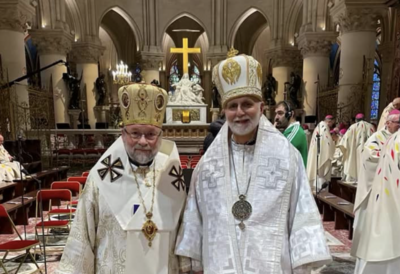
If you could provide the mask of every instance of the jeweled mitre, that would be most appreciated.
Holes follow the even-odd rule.
[[[137,83],[121,87],[118,91],[118,97],[120,102],[123,124],[125,126],[135,124],[153,125],[161,128],[162,126],[168,101],[168,96],[165,90],[156,86],[150,85],[143,83]]]
[[[232,49],[231,49],[226,60],[219,62],[213,69],[212,78],[221,96],[222,102],[222,106],[225,107],[226,101],[243,96],[252,96],[259,100],[262,100],[262,93],[261,89],[262,83],[262,68],[260,63],[251,56],[245,55],[244,54],[236,56],[232,53],[238,52]]]

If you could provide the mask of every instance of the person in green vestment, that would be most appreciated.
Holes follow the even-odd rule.
[[[299,122],[296,121],[295,116],[295,111],[291,108],[290,102],[282,101],[277,104],[275,111],[275,127],[284,132],[282,133],[300,153],[303,159],[304,166],[306,167],[307,161],[308,152],[307,145],[307,140],[306,135],[304,131]]]

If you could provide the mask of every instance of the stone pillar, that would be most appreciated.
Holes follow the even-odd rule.
[[[150,84],[154,79],[158,81],[160,81],[160,68],[162,68],[163,57],[160,53],[156,52],[157,53],[149,52],[141,52],[141,56],[143,72],[142,73],[144,77],[144,81],[148,84]]]
[[[341,43],[340,72],[338,99],[338,120],[349,119],[358,112],[364,112],[367,121],[370,117],[371,88],[372,86],[373,64],[375,55],[375,47],[377,22],[381,15],[385,10],[384,8],[371,5],[367,8],[358,6],[351,6],[342,1],[335,4],[331,11],[335,23],[340,25],[341,37],[340,35]]]
[[[391,83],[393,68],[393,64],[395,60],[394,47],[394,42],[389,42],[391,43],[387,43],[379,45],[379,51],[381,55],[382,64],[381,67],[381,85],[379,105],[379,116],[383,110],[394,98],[390,98],[390,93]]]
[[[317,96],[318,86],[317,82],[319,76],[319,89],[323,88],[328,85],[329,71],[329,56],[331,49],[332,42],[336,41],[337,34],[333,33],[327,33],[307,32],[301,34],[298,39],[299,48],[304,59],[303,62],[303,103],[305,114],[305,116],[313,116],[317,115],[316,111],[317,103]]]
[[[87,117],[89,121],[89,124],[94,130],[96,121],[95,112],[94,108],[96,104],[96,93],[95,82],[98,77],[98,61],[104,50],[104,47],[100,45],[100,42],[96,43],[74,43],[71,54],[71,59],[77,64],[76,69],[78,74],[78,78],[82,76],[81,86],[82,92],[86,92],[86,105]],[[82,100],[85,96],[80,96]]]
[[[26,29],[26,23],[32,19],[36,9],[25,1],[19,0],[14,0],[12,1],[6,1],[6,3],[1,2],[0,15],[0,53],[2,61],[2,65],[5,70],[5,76],[11,81],[23,76],[26,72],[24,32]],[[27,81],[25,80],[15,85],[15,89],[17,96],[18,103],[26,103],[29,107],[29,97],[27,89]]]
[[[60,60],[66,61],[66,56],[72,47],[73,36],[70,34],[62,30],[51,30],[42,29],[38,30],[31,30],[30,34],[34,43],[37,47],[40,58],[40,65],[43,67]],[[70,121],[67,110],[68,110],[69,100],[70,97],[68,88],[63,79],[63,74],[67,72],[67,68],[64,64],[59,64],[41,72],[41,83],[43,88],[48,88],[51,84],[53,89],[54,101],[55,123],[70,123]],[[72,123],[71,127],[74,128]]]
[[[269,49],[265,52],[266,58],[271,61],[272,67],[272,76],[276,79],[277,83],[277,93],[275,98],[276,102],[284,100],[285,82],[289,82],[291,72],[299,73],[301,70],[301,62],[300,53],[298,49],[292,48],[280,48]]]

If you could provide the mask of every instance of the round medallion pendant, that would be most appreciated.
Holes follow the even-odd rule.
[[[235,218],[241,221],[245,220],[249,218],[252,212],[252,207],[250,203],[245,200],[245,197],[241,197],[244,195],[241,195],[239,201],[235,202],[232,208],[232,213]]]

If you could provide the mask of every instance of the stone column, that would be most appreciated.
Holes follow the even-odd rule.
[[[25,1],[19,0],[14,0],[12,1],[7,1],[3,4],[4,0],[0,5],[0,53],[2,61],[2,65],[5,70],[5,75],[11,81],[23,76],[26,72],[24,32],[26,29],[26,24],[28,21],[32,22],[33,15],[35,14],[35,9]],[[27,89],[27,81],[24,80],[15,85],[15,89],[17,96],[18,103],[26,103],[29,107],[29,97]]]
[[[319,89],[323,88],[328,85],[329,71],[329,56],[331,49],[332,42],[336,41],[337,33],[327,33],[307,32],[301,34],[298,39],[299,48],[304,59],[303,62],[303,103],[305,114],[305,116],[313,116],[317,115],[316,111],[317,103],[317,96],[318,86],[317,82],[319,76]]]
[[[267,59],[271,60],[272,68],[272,76],[276,79],[277,83],[277,93],[275,98],[276,102],[284,100],[285,82],[289,82],[291,72],[299,73],[301,70],[301,62],[300,53],[298,49],[292,48],[275,48],[266,50],[265,54]]]
[[[96,121],[94,108],[96,104],[96,93],[95,82],[98,77],[98,61],[104,50],[104,47],[100,45],[100,42],[96,43],[74,43],[71,54],[71,59],[76,63],[76,67],[78,75],[78,77],[82,77],[81,86],[82,92],[86,92],[86,105],[87,117],[89,121],[89,124],[94,130]]]
[[[379,115],[383,110],[394,98],[390,98],[390,93],[391,83],[393,68],[393,64],[395,60],[394,47],[394,42],[390,42],[383,44],[379,45],[379,51],[381,55],[382,64],[381,65],[381,85],[379,105]]]
[[[340,25],[341,37],[340,35],[341,43],[340,72],[338,99],[338,120],[349,119],[358,112],[364,112],[367,121],[370,117],[370,109],[373,65],[375,53],[376,29],[379,16],[386,10],[380,7],[369,6],[368,8],[357,6],[352,6],[346,5],[345,1],[337,3],[331,10],[331,14],[334,18],[334,22]]]
[[[152,53],[154,52],[141,52],[140,56],[141,56],[143,72],[142,73],[144,77],[144,81],[148,84],[150,84],[154,79],[158,81],[160,81],[160,69],[162,65],[163,60],[163,56],[158,52]]]
[[[51,30],[41,29],[39,30],[31,30],[30,34],[34,43],[37,47],[40,58],[40,62],[41,68],[60,60],[66,61],[66,56],[72,47],[73,36],[70,34],[62,30]],[[64,64],[59,64],[41,72],[41,83],[43,88],[48,88],[51,84],[53,89],[54,101],[55,123],[69,123],[71,122],[67,111],[69,102],[69,90],[63,79],[63,74],[67,72],[67,68]]]

